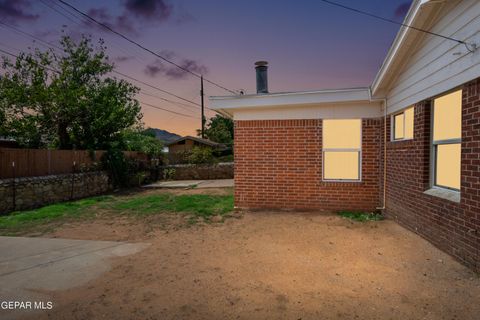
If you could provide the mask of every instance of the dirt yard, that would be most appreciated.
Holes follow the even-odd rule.
[[[117,259],[112,270],[86,285],[64,292],[51,292],[54,310],[33,317],[38,319],[261,319],[480,319],[480,278],[418,236],[390,221],[368,222],[353,222],[337,216],[317,213],[281,212],[246,212],[222,223],[200,224],[188,227],[164,228],[157,228],[154,220],[143,221],[124,218],[70,223],[45,236],[81,239],[126,240],[152,243],[150,247],[135,255]]]

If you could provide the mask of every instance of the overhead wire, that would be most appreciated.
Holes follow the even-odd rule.
[[[123,73],[116,70],[112,70],[112,72],[126,78],[137,82],[166,94],[170,95],[179,99],[197,106],[200,106],[200,104],[188,99],[182,97],[164,89],[158,88],[160,87],[155,86],[131,76]],[[58,50],[63,50],[62,48],[56,45],[49,43],[38,37],[32,34],[26,32],[8,24],[0,20],[0,26],[3,26],[13,30],[23,35],[31,38],[43,44],[43,45],[52,49],[54,48]],[[172,102],[174,101],[168,100],[166,100]]]
[[[174,114],[186,117],[194,118],[196,119],[200,119],[200,117],[197,117],[190,115],[178,112],[160,107],[145,102],[140,100],[141,99],[137,99],[141,104],[149,107],[165,111]],[[0,48],[0,52],[7,55],[17,58],[19,58],[19,56],[10,52]],[[42,66],[46,69],[52,72],[59,73],[61,73],[59,71],[46,66]]]
[[[149,53],[162,60],[198,78],[203,76],[191,70],[176,63],[170,59],[157,53],[143,45],[134,40],[133,40],[122,33],[103,23],[94,18],[65,1],[61,0],[56,0],[58,1],[91,21],[101,26],[107,30],[115,34],[130,43]],[[226,87],[204,77],[203,77],[204,81],[233,94],[238,94],[238,93]]]
[[[408,28],[434,36],[440,37],[444,39],[456,42],[464,45],[469,52],[474,52],[476,49],[476,44],[470,43],[451,37],[447,36],[427,30],[413,26],[391,19],[387,18],[365,11],[348,6],[334,1],[328,0],[319,0],[325,3],[353,12],[387,22],[398,25]],[[469,47],[472,46],[473,50]]]

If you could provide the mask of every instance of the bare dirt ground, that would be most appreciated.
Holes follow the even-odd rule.
[[[148,242],[153,244],[139,254],[116,259],[112,270],[84,286],[61,292],[51,292],[54,309],[35,316],[35,319],[430,319],[456,319],[463,320],[480,318],[480,278],[418,236],[389,221],[363,223],[350,221],[337,216],[318,213],[284,212],[245,212],[242,216],[219,223],[192,226],[165,228],[166,221],[161,222],[162,228],[153,220],[110,219],[72,223],[47,236],[81,239],[124,240]],[[187,192],[205,192],[194,190]],[[207,192],[224,192],[217,190]]]

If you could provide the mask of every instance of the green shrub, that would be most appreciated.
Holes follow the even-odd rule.
[[[107,171],[111,179],[113,185],[117,187],[122,187],[128,185],[128,176],[130,171],[129,164],[127,160],[124,155],[123,151],[114,148],[109,150],[102,156],[102,165],[103,169]]]
[[[384,219],[384,217],[380,214],[374,213],[358,212],[344,211],[337,213],[344,218],[345,218],[361,222],[374,221],[379,221]]]
[[[188,163],[191,164],[209,164],[214,162],[214,158],[212,150],[209,148],[204,148],[196,146],[195,145],[188,153],[186,158]]]
[[[171,180],[175,176],[176,172],[175,168],[165,168],[163,172],[163,176],[164,180]]]

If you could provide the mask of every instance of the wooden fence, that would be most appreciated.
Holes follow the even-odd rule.
[[[92,151],[82,150],[58,150],[36,149],[22,149],[0,148],[0,179],[19,177],[29,177],[71,173],[90,168],[99,162],[105,151],[103,150]],[[146,162],[148,161],[148,156],[140,152],[130,151],[125,151],[125,156],[129,158],[134,158]]]

